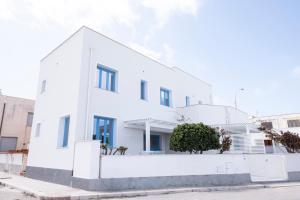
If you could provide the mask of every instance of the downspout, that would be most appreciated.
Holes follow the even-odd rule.
[[[4,116],[6,107],[6,102],[5,104],[4,102],[1,116],[0,129],[0,138],[2,134],[2,129],[4,120]]]
[[[91,79],[90,81],[91,75],[91,68],[92,48],[89,48],[89,52],[88,69],[88,80],[87,89],[86,102],[87,100],[86,107],[86,116],[85,125],[84,132],[85,130],[84,137],[84,141],[88,140],[88,130],[89,116],[88,118],[89,112],[89,107],[90,95],[90,91]],[[72,176],[74,176],[74,169],[75,159],[76,153],[75,155],[76,149],[76,142],[74,142],[73,160],[73,163]],[[70,185],[73,186],[73,180],[71,179]]]
[[[89,53],[88,76],[87,93],[86,101],[87,99],[86,104],[86,115],[85,128],[85,132],[84,139],[85,141],[89,139],[88,133],[89,127],[88,129],[89,125],[89,124],[90,115],[89,117],[90,112],[89,114],[90,108],[90,99],[91,87],[91,83],[92,79],[91,81],[92,74],[91,76],[92,70],[91,71],[92,65],[91,67],[92,63],[92,48],[89,49]]]

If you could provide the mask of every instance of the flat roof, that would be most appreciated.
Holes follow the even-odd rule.
[[[45,59],[70,39],[81,30],[85,28],[110,40],[113,42],[118,44],[130,50],[135,52],[140,55],[149,59],[164,67],[174,71],[174,69],[180,70],[180,71],[193,78],[198,80],[211,87],[212,87],[212,85],[191,74],[187,72],[186,72],[180,68],[176,67],[170,67],[167,65],[160,62],[155,59],[140,52],[122,43],[107,36],[93,29],[86,26],[82,26],[82,27],[72,34],[55,48],[40,60],[42,61]]]

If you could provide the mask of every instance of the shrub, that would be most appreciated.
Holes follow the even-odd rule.
[[[220,145],[219,144],[219,138],[217,132],[212,128],[202,123],[193,124],[189,124],[185,123],[186,124],[179,125],[174,129],[170,139],[170,149],[174,151],[194,153],[201,153],[202,155],[203,151],[205,151],[213,149],[218,149]]]
[[[230,136],[225,134],[227,133],[223,130],[225,129],[221,129],[220,132],[221,141],[220,148],[220,154],[221,154],[226,151],[229,151],[230,149],[231,143],[232,145],[232,140]]]
[[[282,132],[284,131],[279,132],[279,133],[273,130],[268,129],[262,126],[258,129],[260,130],[267,134],[267,138],[268,137],[276,143],[279,143],[283,145],[286,149],[288,153],[295,153],[300,151],[300,138],[298,134],[287,131],[288,132]]]

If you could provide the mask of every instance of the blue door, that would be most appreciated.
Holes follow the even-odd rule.
[[[159,135],[155,135],[151,134],[150,137],[150,151],[161,151],[161,136]],[[145,133],[143,136],[143,142],[144,152],[146,149],[146,142]]]
[[[105,117],[94,116],[94,128],[93,139],[96,140],[101,140],[101,143],[110,145],[109,146],[109,147],[113,147],[114,143],[113,139],[114,129],[114,119]]]

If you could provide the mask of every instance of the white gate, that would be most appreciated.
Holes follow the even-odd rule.
[[[251,179],[251,181],[256,182],[280,181],[284,181],[288,179],[288,177],[286,169],[286,164],[285,157],[282,155],[270,155],[255,154],[257,155],[252,154],[254,155],[249,155],[247,156],[249,164]]]

